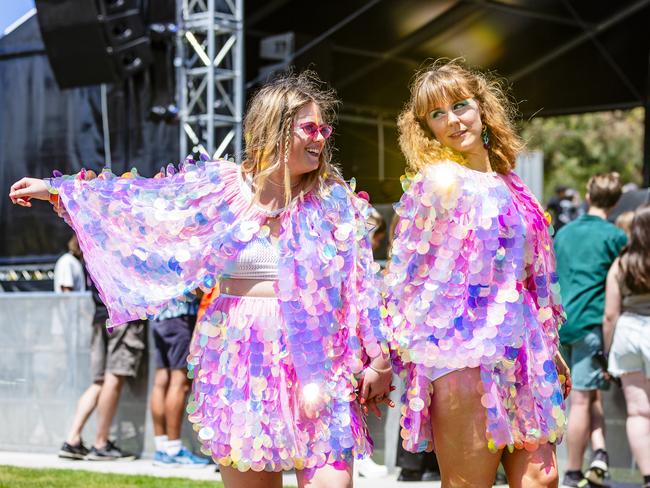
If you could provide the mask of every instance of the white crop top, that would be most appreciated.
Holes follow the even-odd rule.
[[[276,246],[271,242],[269,238],[255,237],[249,241],[247,245],[238,254],[236,259],[225,266],[224,278],[243,279],[272,280],[278,280],[278,267],[279,255]]]

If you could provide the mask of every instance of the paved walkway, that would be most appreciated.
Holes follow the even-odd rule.
[[[153,466],[151,459],[141,459],[130,462],[105,462],[77,461],[61,459],[53,454],[44,454],[1,451],[0,456],[0,465],[9,465],[21,467],[36,468],[75,469],[116,474],[137,475],[146,475],[160,477],[176,477],[199,480],[220,480],[219,474],[215,472],[213,465],[203,468],[196,469],[184,468],[165,468]],[[396,474],[386,478],[376,479],[358,478],[355,482],[355,488],[419,488],[423,487],[434,488],[441,487],[439,482],[414,483],[396,482]],[[285,474],[284,479],[284,486],[296,486],[296,480],[294,474]]]
[[[36,468],[75,469],[116,474],[135,475],[146,475],[158,477],[175,477],[199,480],[220,480],[219,474],[215,472],[214,465],[199,469],[183,468],[165,468],[153,466],[151,459],[141,459],[130,462],[106,462],[76,461],[61,459],[54,454],[48,454],[0,451],[0,465],[8,465],[21,467]],[[396,474],[380,479],[356,478],[355,483],[355,488],[440,488],[440,482],[396,482]],[[284,486],[296,486],[296,480],[294,474],[285,474],[284,479]],[[635,484],[611,482],[611,488],[634,488],[639,486]]]

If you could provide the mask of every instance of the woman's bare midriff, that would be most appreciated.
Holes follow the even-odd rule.
[[[241,279],[231,278],[221,279],[220,286],[220,292],[223,294],[238,296],[261,297],[275,297],[275,280]]]

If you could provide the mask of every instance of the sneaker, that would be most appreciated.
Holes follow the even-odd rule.
[[[438,471],[427,469],[426,469],[422,472],[421,481],[440,481],[441,479],[440,474]]]
[[[398,476],[397,481],[404,482],[417,482],[422,481],[423,471],[419,470],[410,469],[402,468]]]
[[[97,448],[93,446],[86,457],[87,460],[96,461],[132,461],[136,459],[136,455],[123,451],[115,445],[109,440],[104,448]]]
[[[386,477],[388,474],[388,470],[386,466],[375,463],[371,458],[370,456],[360,459],[356,460],[357,467],[359,475],[365,478],[373,479]]]
[[[599,449],[594,452],[591,463],[585,474],[585,478],[593,485],[600,486],[604,486],[605,480],[608,476],[608,456],[607,452],[601,449]]]
[[[78,444],[74,445],[64,442],[59,450],[58,457],[67,459],[84,460],[89,451],[83,444],[81,439]]]
[[[154,456],[153,465],[166,468],[174,468],[179,466],[179,464],[175,462],[173,458],[163,451],[155,451]]]
[[[176,456],[170,456],[173,462],[177,464],[179,467],[190,468],[202,468],[210,464],[210,460],[200,456],[195,455],[190,451],[183,446]]]
[[[580,472],[567,472],[564,476],[562,482],[562,488],[575,488],[585,486],[580,483],[586,481],[583,474]]]

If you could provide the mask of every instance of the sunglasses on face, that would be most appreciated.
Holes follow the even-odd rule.
[[[313,122],[307,122],[302,124],[297,127],[300,129],[309,137],[313,140],[315,140],[319,132],[324,139],[328,139],[332,135],[333,131],[333,127],[327,124],[319,125]]]

